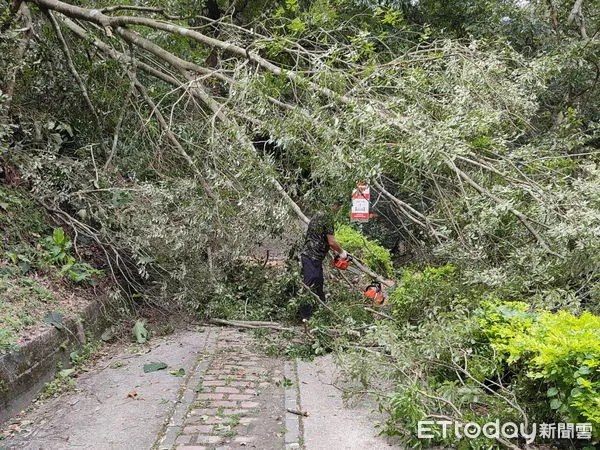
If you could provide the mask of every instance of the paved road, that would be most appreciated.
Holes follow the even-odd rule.
[[[303,448],[309,450],[366,449],[392,448],[383,439],[376,437],[369,418],[370,407],[363,405],[357,409],[347,409],[342,405],[339,393],[330,383],[335,375],[334,366],[329,358],[318,360],[314,363],[290,362],[266,356],[250,334],[231,328],[203,327],[196,330],[181,331],[167,337],[153,340],[150,352],[133,356],[127,346],[111,358],[96,364],[95,369],[77,378],[77,390],[40,404],[3,428],[16,427],[18,431],[0,443],[0,449],[88,449],[221,450],[241,448],[253,448],[262,450]],[[144,374],[143,365],[158,361],[165,362],[169,368]],[[287,409],[309,411],[309,418],[290,413]],[[180,369],[185,371],[183,378],[172,375]]]
[[[344,405],[340,390],[336,387],[340,382],[338,369],[334,363],[332,356],[328,355],[311,362],[297,361],[297,369],[302,407],[311,413],[308,417],[302,419],[304,444],[307,450],[388,450],[401,447],[394,444],[383,437],[377,436],[374,426],[380,418],[374,411],[377,405],[367,399]]]

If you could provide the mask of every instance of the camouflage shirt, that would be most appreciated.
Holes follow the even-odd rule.
[[[322,212],[319,212],[313,216],[309,223],[303,248],[301,253],[306,256],[314,260],[320,261],[324,260],[329,250],[329,244],[327,239],[327,235],[333,235],[334,233],[333,219]]]

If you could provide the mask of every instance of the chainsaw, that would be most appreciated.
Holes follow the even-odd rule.
[[[332,261],[331,260],[331,265],[336,268],[340,270],[347,270],[350,272],[357,274],[363,273],[356,267],[349,265],[354,260],[352,256],[349,255],[345,258],[341,258],[340,255],[336,255]]]
[[[383,285],[387,287],[394,287],[396,283],[391,280],[385,279],[375,273],[357,258],[349,255],[345,258],[342,258],[337,254],[331,262],[332,266],[340,270],[347,270],[352,273],[361,275],[363,273],[369,276],[374,280],[370,285],[365,288],[364,293],[365,296],[373,301],[373,305],[380,306],[384,304],[386,298]]]
[[[347,270],[352,273],[359,274],[363,273],[371,277],[375,281],[388,287],[394,287],[396,283],[379,275],[374,272],[362,261],[358,258],[349,254],[346,258],[342,258],[337,254],[331,262],[332,266],[340,270]]]

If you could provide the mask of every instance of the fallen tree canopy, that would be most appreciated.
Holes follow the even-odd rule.
[[[55,0],[12,2],[4,27],[26,26],[27,31],[13,35],[20,52],[29,47],[30,61],[41,55],[44,67],[62,71],[61,84],[69,86],[69,97],[83,109],[78,131],[41,123],[56,112],[50,108],[22,127],[36,130],[33,142],[23,141],[38,168],[66,161],[94,174],[91,184],[71,170],[58,169],[71,185],[54,199],[68,198],[73,210],[90,212],[112,239],[122,239],[145,277],[155,261],[170,264],[179,258],[150,258],[146,249],[151,236],[163,238],[167,209],[153,195],[193,195],[193,204],[179,219],[198,225],[188,214],[202,216],[207,232],[190,239],[191,248],[204,256],[244,252],[243,236],[272,233],[264,223],[281,230],[289,210],[306,224],[306,207],[321,197],[347,195],[358,180],[368,180],[384,199],[386,228],[417,248],[430,247],[476,266],[503,267],[503,273],[526,265],[563,267],[590,257],[591,233],[564,235],[565,224],[593,229],[595,220],[588,212],[590,189],[585,183],[574,183],[575,169],[594,157],[589,122],[574,127],[560,110],[550,130],[536,124],[548,70],[545,57],[527,60],[516,51],[448,40],[397,43],[386,30],[378,35],[382,51],[351,38],[362,32],[351,20],[345,29],[332,29],[324,40],[322,27],[290,33],[290,21],[305,19],[297,8],[279,9],[273,18],[250,28],[224,12],[216,19],[197,14],[185,15],[162,7],[107,4],[89,8]],[[115,195],[149,208],[147,220],[158,222],[156,230],[132,240],[126,229],[132,225],[93,205]],[[61,181],[39,176],[39,168],[27,174],[41,192],[54,193]],[[548,153],[563,144],[562,165],[549,170]],[[149,166],[162,182],[161,186],[142,175],[143,189],[130,190]],[[588,110],[596,81],[576,100]],[[34,150],[45,147],[60,156],[51,162]],[[588,31],[578,38],[586,45],[595,42]],[[5,106],[5,114],[17,113],[14,102]],[[187,256],[168,270],[178,266],[186,273]],[[573,111],[571,101],[553,108]],[[16,162],[21,156],[15,147],[9,154]],[[82,150],[76,157],[67,147],[79,146]],[[40,33],[45,33],[50,40],[42,43]],[[564,246],[575,238],[581,244]],[[27,67],[13,67],[15,75]],[[180,225],[174,233],[187,234]]]
[[[362,29],[352,21],[326,32],[322,24],[295,32],[291,24],[307,19],[294,5],[278,9],[273,17],[249,27],[221,9],[221,17],[209,18],[195,12],[181,15],[183,3],[162,7],[110,4],[86,8],[57,0],[12,2],[3,27],[17,30],[11,35],[17,52],[29,55],[21,66],[12,67],[13,74],[23,73],[36,56],[45,69],[4,88],[7,93],[22,88],[19,106],[12,99],[3,109],[8,118],[28,102],[27,83],[43,83],[40,91],[55,95],[45,73],[62,73],[55,87],[68,86],[70,101],[82,108],[77,128],[59,120],[69,111],[46,108],[19,126],[35,139],[25,139],[6,154],[14,161],[27,161],[23,169],[46,204],[69,199],[71,211],[91,214],[108,240],[121,240],[145,277],[148,269],[171,272],[176,266],[185,274],[190,257],[148,257],[148,244],[152,238],[164,238],[164,225],[176,223],[169,245],[228,260],[252,244],[242,240],[257,233],[268,236],[288,222],[288,211],[307,223],[306,207],[323,197],[347,195],[358,180],[367,180],[386,201],[382,213],[386,228],[416,248],[428,248],[486,270],[496,267],[505,278],[526,266],[539,266],[539,276],[550,266],[560,273],[562,267],[585,264],[599,245],[591,240],[596,219],[589,207],[593,188],[578,175],[595,156],[591,123],[577,120],[573,101],[588,111],[596,85],[594,75],[581,70],[581,78],[590,77],[592,84],[575,97],[553,105],[554,124],[546,129],[538,120],[547,78],[554,76],[546,55],[528,59],[507,47],[443,40],[399,43],[388,31],[405,25],[374,9],[373,19],[381,50],[358,39]],[[97,206],[112,196],[136,207],[144,205],[135,225]],[[169,208],[155,195],[172,198],[192,195],[188,210],[167,218]],[[129,236],[132,229],[148,220],[157,224],[146,236]],[[596,45],[587,31],[570,36],[572,45]],[[179,243],[188,239],[181,220],[206,231],[189,238],[190,247]],[[59,177],[40,176],[40,168],[58,166]],[[548,157],[557,146],[563,146],[560,157]],[[42,156],[48,150],[59,158]]]

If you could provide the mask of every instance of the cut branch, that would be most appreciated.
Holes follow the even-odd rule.
[[[294,329],[287,327],[282,326],[281,324],[273,323],[258,322],[246,321],[238,321],[218,319],[209,319],[208,322],[217,325],[223,325],[241,328],[256,329],[264,328],[279,331],[295,331]]]

